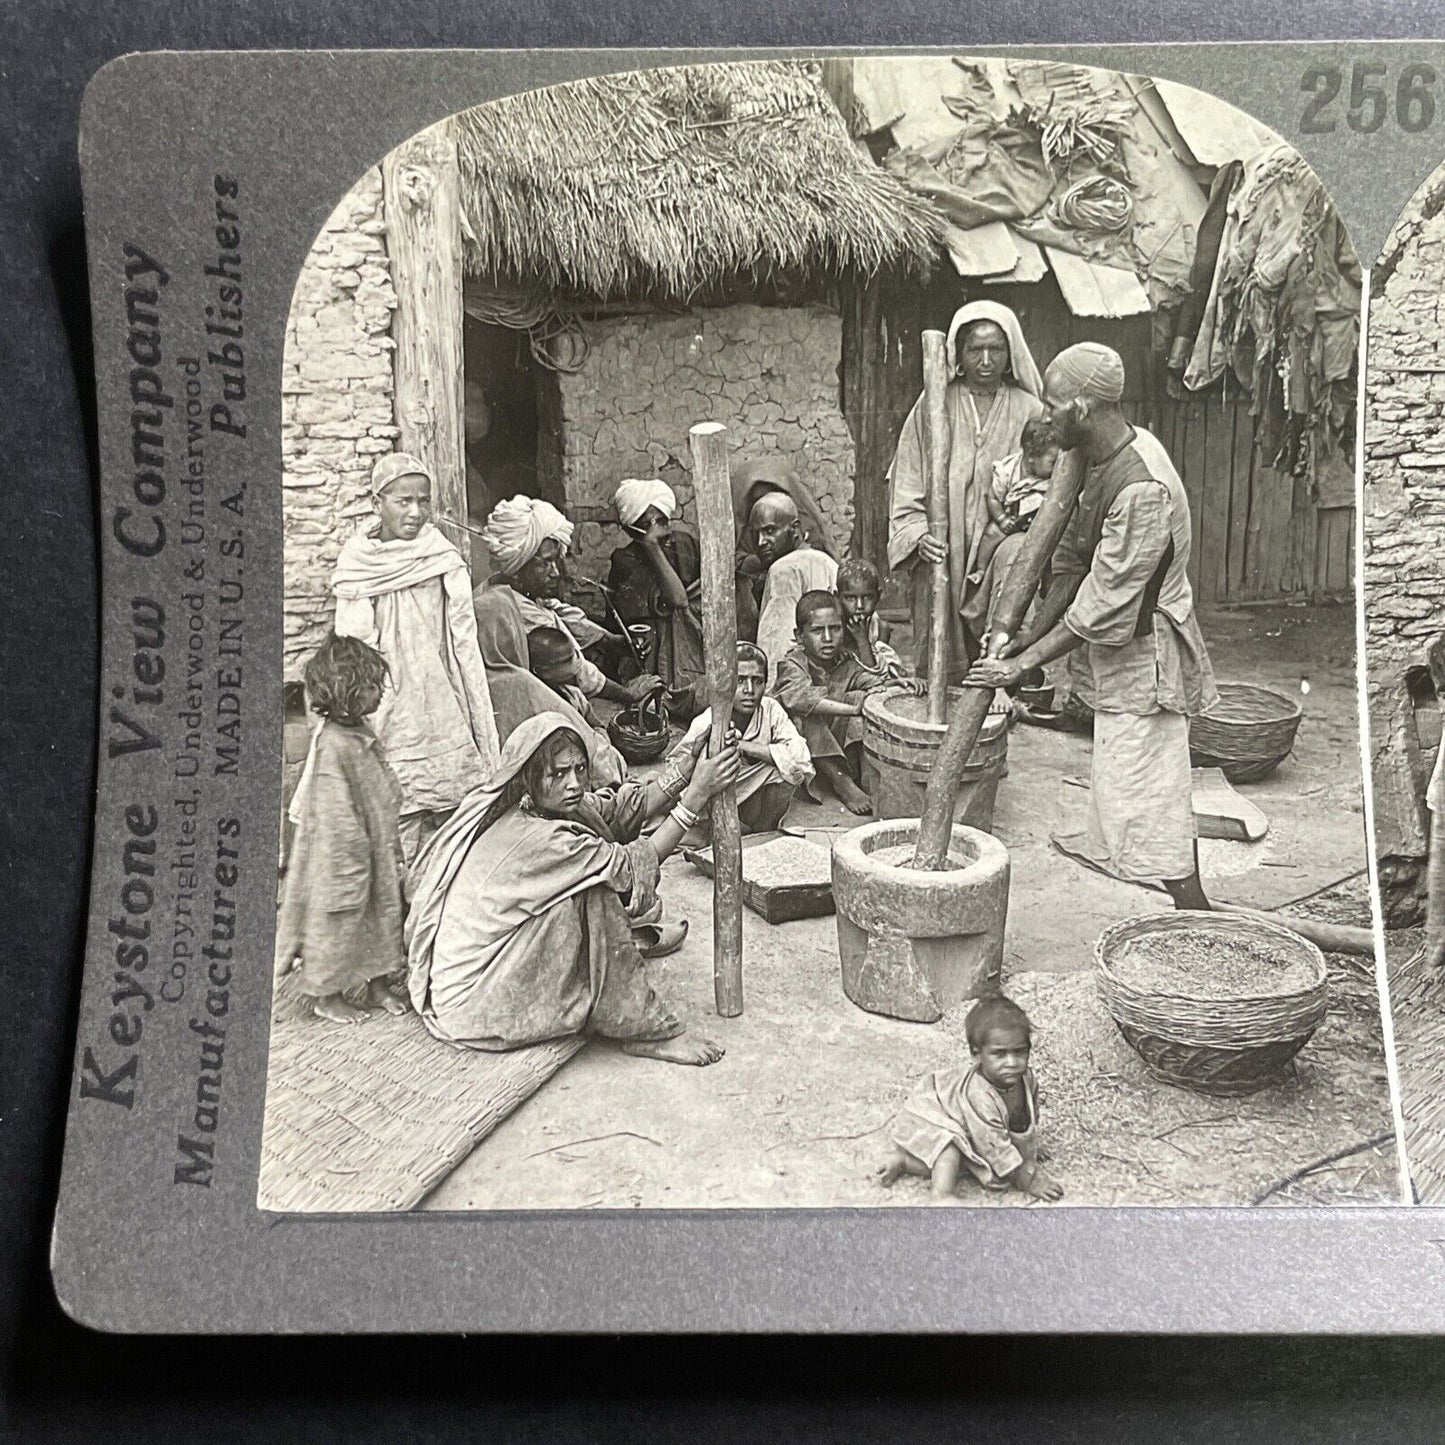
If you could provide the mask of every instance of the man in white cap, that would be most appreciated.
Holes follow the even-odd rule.
[[[1011,687],[1030,669],[1069,653],[1075,693],[1094,709],[1094,753],[1086,836],[1064,846],[1118,878],[1162,883],[1179,908],[1208,909],[1200,878],[1187,720],[1211,706],[1217,695],[1187,576],[1191,539],[1190,511],[1181,480],[1159,440],[1127,420],[1120,407],[1126,373],[1120,355],[1105,346],[1084,342],[1062,351],[1044,375],[1045,404],[1058,444],[1082,452],[1088,469],[1075,520],[1053,560],[1055,583],[1032,630],[1014,639],[990,639],[989,656],[973,665],[969,685]]]
[[[409,865],[423,841],[471,789],[484,782],[499,762],[500,744],[472,606],[470,572],[459,550],[431,522],[432,480],[426,466],[414,456],[400,452],[383,455],[373,469],[370,487],[375,520],[357,531],[342,547],[331,583],[337,600],[334,627],[337,635],[357,638],[382,653],[390,676],[372,725],[384,756],[402,788],[400,831],[404,857]]]
[[[624,685],[611,680],[583,653],[597,643],[615,635],[588,618],[583,610],[562,599],[563,561],[573,536],[573,525],[558,508],[542,499],[518,495],[497,504],[486,523],[482,536],[491,557],[493,576],[474,594],[478,614],[489,608],[515,609],[524,634],[540,628],[556,629],[575,651],[576,684],[587,697],[629,704],[640,702],[663,685],[658,677],[647,673]]]

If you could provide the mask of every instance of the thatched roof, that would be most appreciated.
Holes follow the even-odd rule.
[[[857,149],[813,62],[748,62],[638,72],[574,82],[493,102],[455,116],[466,221],[466,269],[480,279],[604,300],[649,295],[683,299],[728,281],[875,272],[888,263],[929,265],[938,248],[937,220],[931,207]]]

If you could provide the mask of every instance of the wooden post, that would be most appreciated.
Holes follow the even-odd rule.
[[[711,752],[719,751],[729,724],[737,678],[737,618],[735,572],[735,533],[725,426],[709,421],[693,426],[689,433],[700,540],[704,655],[709,705],[712,709]],[[735,787],[727,787],[711,803],[711,830],[714,867],[714,980],[716,1009],[722,1017],[736,1017],[743,1013],[742,962],[742,866],[740,825]]]
[[[1047,565],[1071,516],[1084,478],[1083,459],[1077,452],[1067,452],[1056,469],[1047,494],[1003,583],[995,609],[990,636],[1013,636],[1021,624]],[[953,811],[962,771],[973,749],[988,710],[993,690],[985,688],[965,688],[948,727],[927,782],[913,867],[938,871],[946,866],[953,823]]]
[[[947,408],[948,364],[945,333],[926,329],[922,336],[924,391],[924,453],[926,469],[926,493],[930,535],[948,547],[950,526],[948,473],[951,449],[951,430]],[[948,662],[950,627],[950,566],[946,555],[944,561],[932,565],[930,608],[930,638],[927,718],[930,723],[941,724],[946,720],[948,705]]]
[[[457,147],[449,121],[425,129],[386,156],[382,163],[383,203],[387,245],[397,302],[392,324],[397,449],[413,454],[428,466],[434,480],[433,509],[443,532],[471,562],[464,453],[464,392],[461,205]]]

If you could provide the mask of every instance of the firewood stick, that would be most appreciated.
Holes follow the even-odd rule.
[[[1374,957],[1375,943],[1373,931],[1366,928],[1343,925],[1224,902],[1211,899],[1212,911],[1230,915],[1251,918],[1281,926],[1319,947],[1322,951]]]
[[[924,394],[924,442],[927,506],[930,534],[947,548],[950,530],[949,465],[951,450],[951,430],[947,407],[948,363],[945,334],[936,330],[925,330],[922,335]],[[930,645],[928,663],[928,722],[940,725],[946,721],[948,704],[950,565],[946,555],[943,561],[932,564],[930,604]]]
[[[713,755],[720,751],[730,722],[737,678],[737,618],[735,568],[735,524],[732,506],[725,426],[709,421],[693,426],[689,433],[700,538],[703,635],[707,690],[712,720],[709,746]],[[710,806],[714,878],[714,985],[716,1010],[722,1017],[736,1017],[743,1013],[742,962],[742,867],[741,832],[735,786],[716,794]]]
[[[1049,484],[1049,489],[999,592],[989,635],[1012,637],[1020,627],[1042,575],[1070,519],[1084,478],[1083,458],[1073,451],[1064,453]],[[954,806],[962,774],[988,712],[993,690],[968,686],[956,704],[926,786],[913,867],[937,871],[946,867]]]

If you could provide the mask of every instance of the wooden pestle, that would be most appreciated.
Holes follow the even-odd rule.
[[[693,426],[689,432],[700,539],[703,633],[708,702],[713,715],[708,749],[713,756],[720,752],[730,722],[737,679],[737,620],[735,566],[735,532],[725,426],[710,421]],[[714,983],[716,1011],[723,1017],[737,1017],[743,1013],[742,960],[742,875],[741,834],[735,786],[727,787],[713,798],[710,811],[714,878]]]
[[[1062,454],[1050,482],[1048,490],[1000,591],[992,622],[991,636],[1012,637],[1021,625],[1040,580],[1073,513],[1085,473],[1082,455],[1072,451]],[[913,867],[936,871],[946,867],[956,798],[962,775],[988,711],[993,690],[966,686],[955,707],[926,786]]]

